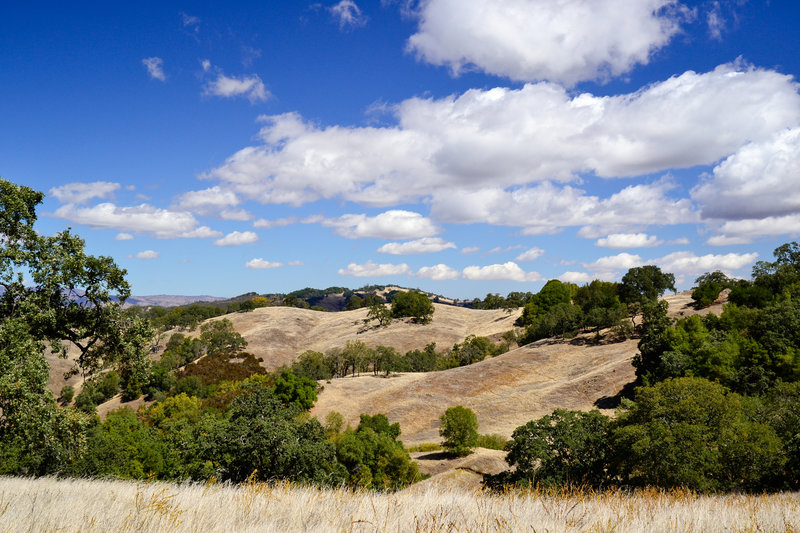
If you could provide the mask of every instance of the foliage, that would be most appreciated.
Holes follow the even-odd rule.
[[[295,375],[313,380],[330,380],[333,376],[333,370],[323,354],[312,350],[307,350],[301,354],[295,362],[291,365],[291,370]]]
[[[411,317],[414,322],[423,324],[431,321],[434,310],[433,305],[427,295],[418,291],[408,291],[395,294],[392,300],[391,305],[392,316],[396,318],[407,317]]]
[[[734,287],[736,285],[736,281],[730,278],[722,272],[717,270],[713,272],[708,272],[698,277],[695,281],[696,286],[691,295],[693,301],[698,308],[704,308],[710,306],[717,298],[723,289]]]
[[[391,324],[393,316],[393,311],[384,304],[382,303],[374,303],[369,308],[367,318],[363,321],[367,324],[374,320],[378,321],[379,327],[385,327]]]
[[[60,391],[59,400],[62,404],[66,405],[72,402],[75,394],[75,390],[73,386],[69,385],[64,385]]]
[[[296,375],[289,370],[283,370],[275,380],[274,391],[275,398],[287,405],[294,405],[303,410],[309,410],[313,406],[317,399],[317,383],[309,378]]]
[[[215,355],[232,356],[239,352],[247,346],[247,342],[234,328],[232,323],[227,319],[222,319],[215,321],[207,322],[201,326],[201,330],[200,341],[204,344],[207,355]]]
[[[504,450],[510,441],[502,435],[494,433],[495,434],[479,434],[476,445],[478,447],[495,450]]]
[[[325,430],[315,418],[305,421],[297,421],[301,410],[294,405],[285,405],[273,395],[269,388],[254,386],[236,398],[230,408],[229,417],[215,427],[215,456],[223,479],[241,483],[248,479],[264,480],[283,479],[307,483],[335,485],[344,480],[345,470],[337,462],[334,445],[326,439]]]
[[[225,381],[239,381],[247,378],[254,374],[265,374],[266,370],[260,365],[260,360],[250,353],[242,352],[234,358],[220,354],[209,355],[195,362],[185,366],[183,370],[178,371],[175,375],[178,380],[176,387],[181,383],[182,378],[195,377],[204,385],[213,385]]]
[[[560,304],[570,304],[572,297],[573,285],[554,279],[547,282],[538,293],[529,298],[527,303],[525,304],[519,325],[524,326],[530,326],[543,317],[554,307]]]
[[[619,290],[620,300],[625,303],[642,302],[646,300],[651,301],[655,300],[662,295],[667,290],[676,291],[674,284],[676,279],[672,273],[663,273],[660,268],[654,265],[646,265],[641,267],[633,267],[623,276]]]
[[[472,453],[472,448],[476,446],[478,441],[478,422],[477,417],[473,411],[462,406],[456,406],[447,409],[444,414],[440,417],[440,428],[439,433],[444,439],[442,446],[451,454],[457,456],[464,456]]]
[[[785,461],[781,448],[782,443],[773,429],[764,424],[751,421],[741,397],[719,385],[700,378],[668,379],[650,387],[642,387],[637,390],[635,403],[628,405],[619,418],[620,427],[614,431],[613,440],[617,453],[617,473],[626,484],[671,487],[679,486],[701,491],[748,489],[758,489],[780,472]]]
[[[535,484],[546,487],[568,485],[576,486],[586,484],[593,486],[601,485],[606,478],[605,467],[610,456],[609,433],[611,424],[608,418],[596,410],[585,412],[557,409],[551,414],[516,428],[507,447],[508,453],[506,460],[515,469],[512,474],[501,476],[493,481]]]
[[[367,488],[398,490],[420,478],[416,464],[410,460],[408,453],[397,439],[400,433],[399,424],[390,424],[384,414],[371,415],[361,414],[361,421],[355,430],[349,429],[336,438],[336,456],[348,471],[350,484]]]
[[[120,378],[117,372],[112,370],[95,379],[84,382],[82,389],[75,399],[75,406],[80,409],[90,414],[94,414],[96,406],[110,399],[119,392]]]

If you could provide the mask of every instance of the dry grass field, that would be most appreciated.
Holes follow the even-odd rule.
[[[240,532],[471,532],[685,532],[689,533],[746,532],[800,532],[800,494],[699,496],[691,493],[649,491],[632,493],[616,492],[569,494],[511,493],[500,495],[436,486],[416,486],[397,493],[377,493],[303,487],[281,484],[220,485],[148,483],[106,481],[0,478],[0,531],[19,532],[140,532],[144,533],[233,531]]]

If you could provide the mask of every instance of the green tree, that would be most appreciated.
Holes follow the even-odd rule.
[[[609,439],[611,423],[607,417],[596,410],[589,412],[571,411],[557,409],[553,413],[514,429],[511,442],[507,446],[508,453],[506,459],[509,465],[515,468],[512,475],[503,476],[502,480],[554,486],[589,484],[594,487],[603,484],[607,477],[605,468],[611,452]]]
[[[440,428],[439,433],[444,438],[443,447],[451,454],[457,456],[464,456],[472,453],[472,448],[477,445],[478,435],[478,422],[477,417],[473,411],[462,406],[456,406],[447,409],[444,414],[440,417]]]
[[[382,303],[374,303],[369,308],[367,317],[364,321],[366,325],[373,320],[377,320],[380,327],[385,327],[391,324],[392,320],[392,310]]]
[[[201,326],[201,331],[200,340],[206,347],[208,355],[217,355],[232,356],[238,353],[247,346],[247,342],[234,328],[232,322],[225,318],[209,322]]]
[[[110,258],[85,254],[83,241],[67,230],[50,237],[35,231],[36,209],[44,194],[0,179],[0,337],[0,446],[6,459],[5,470],[42,474],[59,470],[81,450],[86,422],[78,413],[59,410],[47,387],[49,369],[43,354],[48,343],[53,351],[65,357],[67,343],[74,345],[79,353],[72,373],[80,373],[87,379],[107,368],[122,368],[131,356],[143,361],[147,353],[138,352],[128,344],[127,329],[143,319],[126,317],[121,305],[131,293],[123,271]]]
[[[633,267],[623,276],[619,290],[621,301],[625,303],[641,303],[646,300],[655,300],[661,296],[667,290],[676,291],[674,284],[675,280],[674,274],[668,273],[663,273],[660,268],[654,265],[646,265],[641,267]]]
[[[434,307],[427,295],[418,291],[399,292],[392,298],[392,316],[397,318],[404,317],[411,317],[414,322],[423,324],[431,321],[434,311]]]
[[[295,405],[304,410],[309,410],[313,406],[317,399],[317,383],[309,378],[297,376],[289,370],[283,370],[276,379],[274,392],[275,398],[287,405]]]

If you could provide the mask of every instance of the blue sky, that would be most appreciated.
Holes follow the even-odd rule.
[[[206,294],[230,296],[249,291],[286,292],[299,288],[394,283],[463,299],[494,292],[535,291],[552,277],[584,284],[594,278],[616,280],[630,267],[653,263],[676,275],[680,288],[688,288],[699,274],[716,269],[747,278],[754,261],[771,259],[772,249],[800,234],[800,36],[800,6],[788,1],[746,0],[677,1],[663,0],[346,0],[315,3],[292,0],[235,4],[147,2],[132,7],[89,3],[4,3],[0,8],[0,177],[47,193],[37,228],[47,234],[70,227],[84,238],[90,253],[112,256],[127,272],[135,294]]]

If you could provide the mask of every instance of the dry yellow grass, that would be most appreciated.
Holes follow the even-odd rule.
[[[631,494],[618,492],[554,495],[531,493],[492,494],[431,486],[390,494],[298,487],[285,484],[215,485],[187,485],[106,481],[0,478],[0,531],[141,532],[211,532],[222,531],[253,532],[444,532],[539,531],[562,532],[657,532],[676,531],[694,533],[717,532],[800,532],[800,494],[699,496],[693,494],[650,491]]]

